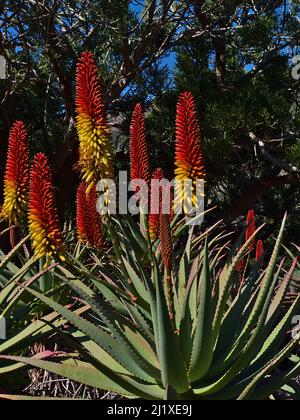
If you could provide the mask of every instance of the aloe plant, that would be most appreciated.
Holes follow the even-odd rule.
[[[29,236],[23,238],[7,255],[0,249],[0,318],[1,326],[5,325],[7,338],[0,337],[0,354],[9,352],[20,355],[28,355],[32,353],[35,344],[39,343],[47,337],[53,334],[53,329],[63,324],[60,315],[49,311],[49,307],[45,306],[41,301],[34,299],[24,286],[28,286],[32,285],[35,289],[51,297],[62,304],[67,304],[69,301],[69,294],[66,288],[56,276],[56,262],[45,267],[45,258],[38,260],[34,258],[30,258],[30,251],[28,247],[28,242]],[[12,379],[14,383],[27,381],[22,375],[13,378],[11,374],[16,368],[20,369],[20,365],[2,363],[0,367],[1,384],[3,387],[6,382],[10,383]],[[5,234],[11,229],[6,229],[1,234]],[[77,255],[78,249],[76,248],[74,255]]]
[[[291,381],[300,369],[300,360],[291,354],[299,342],[299,337],[287,340],[287,332],[298,309],[299,296],[285,314],[281,315],[281,307],[287,293],[297,263],[296,259],[281,280],[283,269],[278,257],[285,225],[284,219],[266,270],[262,270],[260,262],[254,262],[245,275],[244,281],[237,289],[236,284],[239,279],[236,269],[261,227],[241,247],[240,240],[229,248],[230,242],[226,233],[217,231],[218,224],[202,233],[190,229],[187,235],[183,222],[173,224],[172,230],[174,246],[170,269],[165,268],[159,240],[152,245],[129,216],[122,219],[117,217],[107,222],[113,245],[108,258],[89,248],[88,267],[77,248],[76,254],[69,254],[67,263],[58,263],[54,270],[56,279],[69,286],[82,303],[72,307],[65,307],[24,280],[22,289],[55,311],[40,319],[0,346],[1,361],[0,374],[34,366],[88,385],[117,393],[130,398],[163,399],[266,399],[279,389],[292,393]],[[72,357],[65,354],[49,359],[49,353],[33,358],[11,355],[21,348],[17,345],[31,340],[38,341],[52,332],[57,332],[67,322],[71,327],[61,331],[72,351]],[[282,362],[289,359],[293,361],[286,370],[282,370]],[[173,317],[170,305],[170,295],[172,299]]]

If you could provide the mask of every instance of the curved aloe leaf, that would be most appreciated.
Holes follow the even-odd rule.
[[[154,398],[161,398],[164,394],[164,390],[155,385],[144,385],[135,381],[129,377],[118,375],[111,371],[110,369],[103,365],[100,370],[88,365],[84,364],[71,365],[60,363],[51,362],[29,358],[13,356],[0,356],[0,359],[10,360],[39,368],[83,384],[92,387],[116,393],[125,396],[134,396],[138,395],[147,399]]]
[[[179,394],[186,393],[189,389],[189,385],[187,375],[187,369],[184,362],[183,357],[180,351],[178,337],[173,330],[165,297],[161,277],[157,265],[156,260],[154,263],[154,271],[153,275],[155,283],[156,292],[157,310],[159,346],[158,350],[161,369],[163,386],[166,388],[170,386],[176,390]]]
[[[211,275],[209,266],[208,251],[208,243],[206,238],[204,253],[204,260],[200,286],[200,302],[198,308],[198,315],[196,322],[193,343],[193,348],[191,358],[191,364],[189,376],[191,382],[199,380],[208,372],[213,356],[213,347],[212,324],[213,318],[211,300],[212,302],[212,290]]]

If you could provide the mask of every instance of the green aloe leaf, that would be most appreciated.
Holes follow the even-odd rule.
[[[164,390],[155,385],[151,386],[141,384],[128,377],[117,375],[104,365],[102,365],[100,370],[85,364],[75,364],[71,365],[40,360],[30,358],[11,356],[0,356],[0,359],[10,360],[45,370],[88,386],[116,393],[125,396],[134,396],[138,395],[144,398],[150,399],[151,397],[155,398],[159,398],[164,395]]]
[[[268,336],[263,335],[261,339],[257,343],[257,348],[260,348],[260,350],[257,354],[252,363],[253,364],[252,369],[266,362],[275,355],[286,336],[286,333],[290,326],[292,321],[293,316],[297,313],[298,307],[299,309],[300,296],[299,296],[288,311]]]
[[[58,312],[54,312],[39,320],[35,321],[23,330],[9,339],[3,342],[0,346],[0,354],[3,354],[5,352],[16,352],[28,347],[34,343],[42,339],[46,336],[53,333],[54,329],[66,323],[66,321],[62,318]],[[78,316],[82,314],[89,310],[88,306],[84,307],[76,310],[75,312]]]
[[[264,276],[262,282],[258,296],[256,302],[247,322],[234,347],[233,352],[239,349],[243,348],[245,342],[244,337],[248,338],[250,333],[256,324],[255,332],[255,336],[257,336],[263,327],[267,316],[267,310],[269,305],[265,303],[271,300],[272,294],[272,289],[274,290],[275,286],[273,277],[276,266],[276,263],[282,239],[287,215],[284,216],[281,227],[270,261]],[[255,337],[253,337],[246,347],[247,350],[253,341],[254,341]],[[259,321],[257,325],[258,318]]]
[[[231,258],[221,273],[218,284],[218,294],[219,292],[218,302],[214,318],[213,326],[214,342],[217,342],[220,330],[221,323],[225,312],[230,290],[233,284],[232,279],[236,271],[239,262],[257,234],[263,229],[264,225],[263,225],[256,230],[256,231],[245,243],[236,254],[233,254]]]
[[[1,270],[7,266],[7,265],[13,258],[18,252],[26,243],[29,240],[30,236],[28,235],[18,243],[5,257],[1,259],[0,264],[0,270]]]
[[[129,341],[127,336],[121,329],[118,324],[120,321],[117,316],[117,315],[112,309],[110,305],[102,299],[99,301],[93,297],[88,295],[76,285],[72,282],[66,279],[65,281],[67,282],[71,289],[78,293],[85,302],[91,305],[92,311],[96,313],[103,321],[107,327],[113,334],[116,339],[126,348],[128,355],[130,355],[139,367],[150,375],[159,379],[160,375],[159,370],[153,367],[148,361],[148,360],[142,357],[141,353],[144,353],[139,347],[138,343],[135,341],[134,345]],[[125,324],[122,328],[126,328]]]
[[[257,298],[255,303],[251,312],[247,317],[247,321],[243,329],[236,340],[229,353],[223,361],[221,368],[225,369],[230,366],[240,352],[244,355],[248,352],[259,334],[262,330],[264,325],[273,291],[279,274],[279,269],[274,279],[274,272],[284,230],[286,220],[286,216],[285,214],[281,227],[269,264],[262,279]],[[254,326],[255,328],[255,334],[252,333]],[[251,335],[251,341],[249,339]]]
[[[248,398],[252,400],[266,400],[276,389],[276,391],[282,388],[287,384],[293,379],[297,378],[300,372],[300,361],[287,371],[283,373],[279,373],[272,376],[272,380],[265,383],[261,383],[257,385],[255,389],[250,391],[251,393]],[[297,394],[292,398],[298,400],[300,396],[300,387],[294,380],[292,386],[297,390]]]
[[[21,395],[18,395],[0,394],[0,400],[20,401],[74,401],[74,398],[64,398],[46,397],[33,397]],[[82,399],[79,398],[75,400],[81,401]]]
[[[283,234],[286,218],[285,216],[276,242],[270,262],[263,279],[257,299],[249,319],[236,344],[233,348],[229,357],[234,362],[231,366],[221,377],[209,384],[204,385],[196,391],[200,395],[209,395],[219,391],[223,388],[244,368],[251,362],[252,357],[259,334],[263,328],[267,313],[267,307],[266,302],[271,293],[270,288],[273,282],[273,287],[275,287],[273,277],[274,271],[276,266],[276,262]],[[242,341],[243,337],[249,333],[255,326],[255,330],[251,338],[246,344]]]
[[[287,345],[270,361],[266,365],[254,378],[251,382],[246,388],[243,392],[238,399],[241,400],[245,400],[250,398],[255,388],[260,381],[273,370],[284,360],[288,357],[288,355],[292,353],[293,349],[299,344],[299,336],[293,340]],[[273,392],[277,390],[276,386],[271,392]]]
[[[209,265],[207,238],[205,242],[203,267],[202,271],[200,285],[200,300],[198,308],[198,318],[197,316],[193,342],[193,346],[189,376],[191,382],[199,380],[207,374],[213,358],[213,347],[212,324],[213,320],[212,307],[212,288],[211,275]]]
[[[283,281],[282,282],[276,295],[271,304],[268,312],[267,321],[273,318],[283,302],[289,287],[293,273],[296,267],[299,258],[295,258],[290,269],[286,274]]]
[[[123,340],[118,341],[106,332],[93,324],[52,300],[33,290],[28,288],[27,290],[33,295],[57,312],[77,328],[88,336],[113,357],[132,374],[150,383],[154,381],[153,377],[147,374],[136,362],[135,354],[131,352],[131,351]]]
[[[141,279],[137,274],[133,268],[125,258],[122,258],[123,262],[124,265],[127,271],[128,275],[136,290],[138,295],[146,302],[149,303],[149,299],[148,296],[147,291],[143,282]]]
[[[164,387],[170,386],[176,390],[179,394],[187,392],[189,388],[189,385],[187,375],[187,369],[184,362],[183,357],[180,351],[178,337],[173,329],[169,316],[169,312],[164,293],[161,275],[160,275],[156,261],[154,261],[154,266],[153,275],[155,283],[156,292],[157,310],[159,345],[159,357],[162,374],[162,381]]]

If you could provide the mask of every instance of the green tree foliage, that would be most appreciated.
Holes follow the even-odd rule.
[[[299,218],[297,205],[299,201],[298,172],[300,165],[299,120],[299,82],[292,77],[292,60],[299,52],[299,5],[297,1],[235,1],[185,0],[110,1],[20,0],[13,2],[4,0],[0,5],[1,51],[8,61],[8,79],[0,82],[1,105],[0,110],[1,143],[6,146],[8,130],[15,119],[25,119],[30,131],[32,151],[43,150],[49,155],[55,168],[61,207],[68,202],[77,176],[71,170],[77,159],[77,141],[74,123],[74,80],[77,57],[82,50],[94,51],[100,69],[104,92],[111,116],[119,166],[126,167],[128,160],[128,142],[129,122],[134,103],[142,100],[146,113],[152,168],[162,166],[169,177],[173,177],[174,126],[176,99],[181,90],[192,90],[198,105],[208,172],[209,199],[218,205],[230,222],[255,204],[257,212],[265,215],[270,219],[277,219],[285,208],[292,212],[295,220]],[[67,179],[62,173],[74,174]]]
[[[177,62],[174,72],[174,83],[168,95],[161,95],[155,103],[149,124],[153,139],[159,139],[159,143],[173,144],[174,132],[172,121],[174,121],[176,97],[182,90],[192,90],[198,105],[209,180],[209,195],[212,201],[218,205],[230,221],[242,214],[250,207],[255,205],[258,213],[275,220],[287,208],[294,217],[294,223],[299,217],[299,176],[300,158],[299,82],[292,77],[292,59],[299,51],[299,25],[298,21],[299,7],[295,2],[207,2],[193,1],[195,13],[198,20],[193,23],[202,35],[184,43],[177,48]]]

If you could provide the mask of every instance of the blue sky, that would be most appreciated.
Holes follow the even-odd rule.
[[[170,71],[172,72],[173,69],[176,64],[176,53],[172,52],[165,57],[164,56],[161,63],[167,65]],[[138,1],[135,1],[131,2],[131,7],[133,11],[139,15],[140,15],[144,8],[141,4],[142,3],[144,3],[144,1],[142,0]]]

